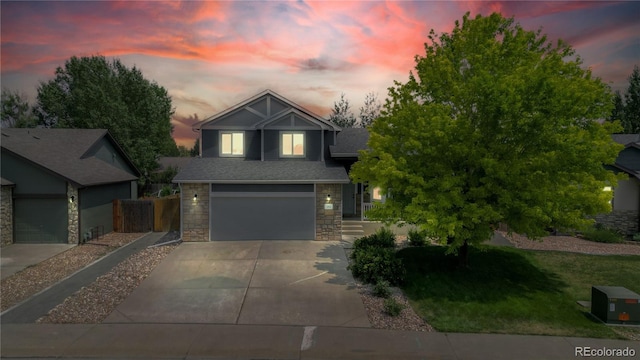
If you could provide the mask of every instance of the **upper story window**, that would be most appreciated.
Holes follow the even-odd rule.
[[[281,156],[286,157],[301,157],[305,156],[305,137],[303,132],[281,132]]]
[[[220,137],[220,156],[244,156],[244,132],[221,132]]]

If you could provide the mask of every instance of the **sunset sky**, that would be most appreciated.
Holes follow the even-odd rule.
[[[413,68],[415,55],[422,55],[429,31],[448,32],[465,13],[488,15],[495,11],[514,17],[525,29],[536,30],[540,28],[553,39],[562,38],[572,45],[588,67],[614,89],[624,91],[634,65],[640,62],[640,2],[554,1],[550,2],[532,1],[485,2],[481,1],[309,1],[287,2],[265,1],[184,1],[180,2],[140,1],[110,2],[106,1],[22,2],[1,1],[1,83],[3,88],[22,92],[34,103],[39,82],[51,79],[56,68],[72,56],[102,55],[119,58],[125,65],[138,67],[146,78],[155,81],[168,90],[175,108],[174,136],[179,144],[191,147],[196,136],[191,130],[191,125],[265,89],[270,89],[322,116],[328,116],[333,103],[344,91],[356,115],[367,92],[375,92],[383,100],[394,80],[405,81]]]

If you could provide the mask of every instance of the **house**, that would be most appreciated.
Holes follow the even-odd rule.
[[[113,227],[112,200],[137,198],[137,179],[141,175],[126,154],[106,129],[28,129],[6,128],[1,132],[1,166],[3,206],[2,218],[3,242],[12,243],[77,243],[111,231]],[[5,238],[5,228],[11,228],[12,236]]]
[[[342,217],[362,213],[356,209],[362,186],[349,182],[348,169],[357,159],[357,149],[366,146],[367,135],[364,129],[341,129],[330,122],[272,91],[267,90],[194,125],[194,130],[200,131],[200,157],[195,158],[182,168],[173,181],[181,187],[181,230],[183,240],[190,241],[296,239],[305,240],[341,240]],[[347,144],[355,137],[359,143]]]
[[[639,232],[640,227],[640,134],[614,134],[613,139],[618,143],[624,145],[624,149],[620,151],[613,165],[607,165],[606,167],[617,173],[626,174],[625,179],[618,181],[618,186],[614,189],[605,189],[614,191],[612,203],[612,212],[605,214],[600,214],[595,217],[596,222],[618,230],[628,236],[632,236]]]

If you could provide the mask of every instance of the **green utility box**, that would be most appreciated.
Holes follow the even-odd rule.
[[[623,287],[605,286],[593,286],[591,300],[591,313],[606,323],[617,324],[627,324],[631,325],[640,324],[640,295]]]

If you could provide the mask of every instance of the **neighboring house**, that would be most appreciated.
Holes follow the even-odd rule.
[[[271,91],[267,90],[193,126],[200,132],[201,157],[194,159],[181,170],[173,181],[181,185],[181,229],[183,241],[295,239],[321,240],[340,240],[343,214],[343,189],[351,188],[344,162],[337,162],[329,148],[337,144],[341,128]]]
[[[97,129],[27,129],[5,128],[1,134],[1,166],[3,205],[2,221],[3,241],[5,241],[4,228],[12,226],[12,243],[76,243],[93,237],[98,233],[107,233],[113,230],[113,211],[112,200],[117,199],[137,199],[137,180],[140,174],[131,161],[107,130]],[[5,201],[5,183],[12,186],[11,225],[7,224],[4,211]]]
[[[8,180],[0,177],[1,188],[0,203],[1,201],[0,212],[0,237],[1,235],[0,244],[3,246],[13,243],[13,188],[15,184]]]
[[[626,235],[631,236],[639,232],[640,220],[640,134],[616,134],[612,136],[615,141],[625,146],[616,159],[615,164],[605,166],[617,173],[622,173],[627,175],[625,179],[619,180],[616,188],[606,190],[613,190],[614,194],[612,202],[612,213],[602,214],[596,216],[596,222],[612,228],[618,229]]]

